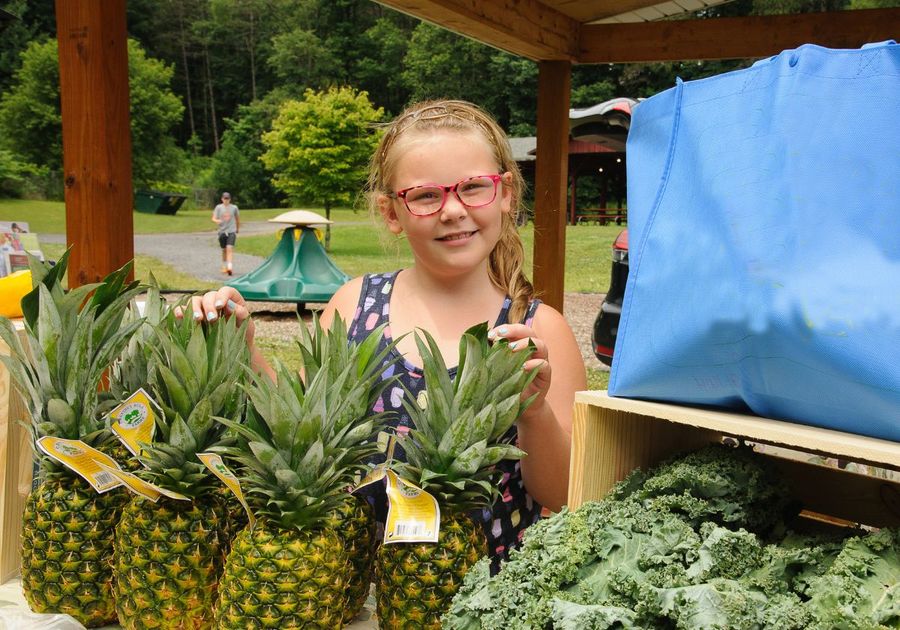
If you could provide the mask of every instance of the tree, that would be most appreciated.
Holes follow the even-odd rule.
[[[341,87],[321,92],[307,91],[303,100],[289,100],[283,103],[270,131],[262,136],[267,150],[262,156],[262,161],[275,175],[273,183],[293,201],[320,204],[325,208],[326,218],[330,218],[330,209],[337,204],[350,204],[364,183],[368,161],[378,142],[378,135],[373,124],[383,119],[383,110],[372,106],[367,94],[348,87]],[[330,230],[326,230],[326,249],[330,243]]]
[[[22,54],[22,65],[15,74],[12,85],[0,99],[0,142],[26,161],[53,171],[61,171],[62,163],[61,125],[57,44],[55,39],[32,41]],[[134,181],[141,184],[175,177],[180,160],[180,152],[170,134],[171,130],[181,119],[183,108],[179,99],[169,88],[173,69],[162,62],[147,57],[137,41],[128,40],[130,108]]]
[[[272,181],[273,174],[265,167],[260,158],[265,150],[261,136],[270,129],[282,100],[277,91],[271,93],[264,99],[239,107],[236,118],[225,120],[226,128],[222,138],[222,147],[213,157],[211,183],[217,190],[230,190],[240,202],[242,208],[278,207],[283,197],[273,188]]]
[[[471,101],[493,111],[492,101],[498,90],[501,77],[494,77],[490,71],[492,49],[484,45],[441,28],[423,22],[416,27],[409,44],[404,60],[403,79],[409,88],[413,100],[440,98],[456,98]]]

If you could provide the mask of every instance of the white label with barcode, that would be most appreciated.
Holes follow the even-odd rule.
[[[396,537],[430,537],[433,533],[426,522],[422,521],[406,521],[396,523],[393,531]]]
[[[111,474],[107,472],[100,472],[93,475],[97,485],[103,486],[112,485],[119,485],[120,483],[118,479]]]

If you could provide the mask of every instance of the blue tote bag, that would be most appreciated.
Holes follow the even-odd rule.
[[[627,144],[630,269],[609,387],[610,395],[750,410],[756,414],[900,442],[900,45],[887,41],[854,50],[833,50],[807,44],[739,71],[685,83],[642,102],[635,110]]]

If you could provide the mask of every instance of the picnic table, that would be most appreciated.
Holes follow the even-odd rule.
[[[575,223],[593,223],[601,225],[605,225],[608,223],[614,223],[621,225],[627,222],[627,208],[588,208],[577,210],[575,217]]]

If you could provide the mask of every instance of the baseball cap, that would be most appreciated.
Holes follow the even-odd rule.
[[[222,194],[222,198],[226,198],[229,199],[231,198],[231,194],[228,192],[223,192]]]

